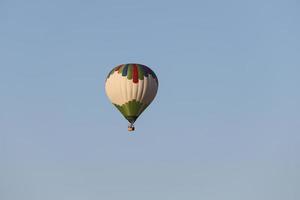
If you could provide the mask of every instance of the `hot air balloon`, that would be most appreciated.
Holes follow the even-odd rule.
[[[128,131],[135,131],[134,123],[144,110],[148,107],[155,97],[158,89],[158,81],[157,77],[153,71],[148,67],[144,65],[140,64],[132,63],[127,64],[122,64],[112,69],[108,75],[105,82],[105,90],[107,95],[109,99],[112,103],[122,114],[129,122]]]

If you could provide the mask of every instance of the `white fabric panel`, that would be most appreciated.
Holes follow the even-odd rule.
[[[123,103],[123,98],[120,94],[121,88],[120,90],[121,84],[120,85],[122,77],[123,76],[119,76],[117,72],[116,72],[110,76],[106,81],[105,87],[106,93],[111,102],[119,105]]]
[[[139,80],[138,87],[138,89],[136,99],[140,101],[141,100],[144,89],[144,80]]]
[[[144,77],[144,80],[140,80],[137,84],[132,81],[133,80],[128,80],[127,77],[126,77],[121,76],[123,75],[116,72],[111,75],[110,76],[106,81],[105,87],[106,93],[111,102],[118,105],[122,105],[134,99],[145,104],[148,104],[152,102],[156,95],[158,87],[158,85],[155,79],[149,74],[149,76],[148,77]]]
[[[132,94],[131,99],[137,99],[138,93],[138,89],[140,85],[140,80],[138,84],[135,83],[134,84],[132,80]]]
[[[121,80],[120,82],[121,88],[121,92],[120,90],[122,97],[122,103],[121,105],[127,102],[127,77],[123,77],[120,73],[119,76],[121,76]]]

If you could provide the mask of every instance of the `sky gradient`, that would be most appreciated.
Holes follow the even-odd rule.
[[[292,0],[214,1],[145,1],[131,0],[91,1],[67,0],[37,1],[0,0],[0,179],[0,200],[94,200],[98,199],[113,200],[193,199],[214,200],[300,200],[300,104],[300,38],[300,3]],[[111,104],[105,95],[104,82],[109,71],[118,64],[133,62],[141,63],[153,68],[160,82],[157,98],[136,122],[136,131],[132,134],[127,132],[127,122]]]

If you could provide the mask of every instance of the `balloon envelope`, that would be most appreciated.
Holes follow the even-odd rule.
[[[148,67],[144,65],[140,64],[131,63],[129,64],[123,64],[118,66],[111,70],[106,79],[105,86],[106,93],[112,104],[116,106],[123,115],[130,123],[134,123],[143,111],[148,107],[155,97],[158,89],[158,81],[157,77],[153,71]]]

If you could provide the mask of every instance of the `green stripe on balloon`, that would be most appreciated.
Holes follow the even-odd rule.
[[[144,68],[140,65],[138,65],[138,74],[139,80],[144,80],[144,73],[142,68]]]
[[[127,79],[131,80],[132,78],[132,70],[133,72],[132,68],[133,68],[131,64],[128,65],[127,75]]]

